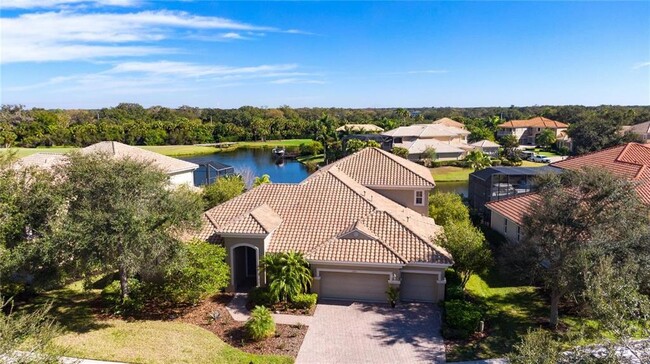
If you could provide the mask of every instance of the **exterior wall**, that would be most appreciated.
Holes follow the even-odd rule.
[[[169,175],[170,183],[174,185],[187,185],[191,187],[194,186],[194,172],[192,169],[191,171],[187,171]]]
[[[489,156],[497,156],[499,148],[497,147],[482,147],[478,148],[480,150],[485,154]]]
[[[523,237],[523,228],[518,225],[513,221],[504,217],[503,215],[495,211],[491,211],[491,228],[506,237],[507,241],[508,240],[515,243],[520,241],[520,237]]]
[[[546,129],[550,129],[556,132],[555,133],[556,137],[560,135],[560,133],[567,130],[567,128],[556,128],[530,127],[525,128],[499,128],[496,135],[500,138],[507,135],[514,135],[521,145],[534,145],[536,140],[537,135]]]
[[[371,187],[374,191],[384,196],[401,205],[409,208],[424,215],[428,215],[428,199],[430,190],[422,189],[377,189]],[[415,205],[415,190],[420,190],[424,191],[424,205],[420,206]]]
[[[507,135],[514,135],[520,143],[522,138],[526,132],[528,128],[499,128],[497,132],[497,137],[500,138]]]
[[[258,260],[257,262],[258,266],[258,279],[259,285],[264,286],[266,283],[266,275],[260,274],[259,265],[259,260],[265,255],[265,246],[264,239],[259,237],[252,237],[248,238],[240,237],[224,237],[224,246],[227,252],[226,261],[230,267],[230,283],[226,290],[231,292],[235,290],[234,279],[234,273],[233,258],[232,254],[235,247],[243,245],[256,249]]]

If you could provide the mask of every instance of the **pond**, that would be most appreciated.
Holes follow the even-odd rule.
[[[309,174],[305,166],[296,160],[286,160],[281,164],[276,164],[270,149],[247,149],[242,148],[228,152],[223,152],[207,155],[179,157],[180,159],[201,165],[210,162],[219,162],[234,167],[236,173],[250,174],[253,176],[261,176],[267,173],[273,183],[298,183],[305,179]],[[205,167],[201,167],[194,173],[195,185],[202,185],[205,181]]]
[[[436,182],[436,187],[434,188],[434,192],[451,193],[455,193],[460,194],[464,197],[468,197],[468,181],[458,181],[456,182]]]

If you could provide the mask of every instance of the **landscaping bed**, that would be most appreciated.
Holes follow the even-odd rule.
[[[257,354],[287,355],[295,358],[297,355],[307,330],[307,326],[301,325],[285,325],[277,324],[275,335],[262,341],[256,342],[248,339],[243,322],[234,321],[225,307],[232,298],[232,294],[222,294],[205,300],[200,304],[190,309],[175,321],[190,323],[210,331],[217,335],[225,342],[234,347],[246,352]]]

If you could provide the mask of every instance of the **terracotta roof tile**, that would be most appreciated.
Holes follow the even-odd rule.
[[[536,193],[528,193],[496,201],[491,201],[486,203],[486,207],[493,211],[497,212],[519,225],[522,225],[524,216],[528,213],[533,202],[537,202],[541,200],[541,197]]]
[[[569,126],[567,124],[542,117],[535,117],[525,120],[514,120],[508,121],[498,125],[497,127],[502,128],[526,128],[530,127],[551,128],[566,128]]]
[[[441,229],[433,220],[398,204],[362,185],[334,164],[300,184],[271,184],[259,186],[227,202],[210,209],[205,213],[206,221],[213,229],[203,229],[202,236],[211,233],[208,239],[215,240],[222,234],[231,232],[256,234],[265,229],[255,217],[253,211],[262,212],[259,207],[264,205],[264,215],[278,214],[273,220],[276,227],[269,237],[268,252],[299,251],[311,259],[356,262],[404,264],[404,260],[411,261],[452,264],[451,256],[443,249],[433,244],[432,239],[440,233]],[[383,157],[381,163],[394,164],[393,159]],[[377,156],[378,151],[358,152]],[[354,231],[361,233],[355,237]]]
[[[432,188],[436,185],[428,168],[377,148],[366,148],[358,152],[330,164],[311,176],[306,181],[316,177],[319,173],[323,173],[333,167],[336,167],[356,181],[365,186],[390,186],[413,187],[427,187]]]
[[[462,123],[454,120],[450,118],[444,117],[433,122],[433,124],[439,124],[447,126],[452,127],[463,129],[465,129],[465,125]]]

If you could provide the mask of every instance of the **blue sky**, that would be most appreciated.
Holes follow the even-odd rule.
[[[281,105],[300,106],[370,107],[479,106],[598,104],[650,105],[650,2],[258,2],[167,1],[135,0],[5,0],[1,1],[0,103],[52,108],[91,108],[113,106],[120,102],[136,102],[146,106],[160,105],[174,107],[183,105],[229,108],[246,105],[276,107]]]

